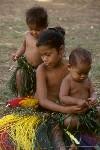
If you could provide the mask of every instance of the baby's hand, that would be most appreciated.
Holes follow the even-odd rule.
[[[91,97],[92,98],[88,98],[88,102],[89,108],[91,108],[95,106],[97,106],[98,103],[97,100]]]
[[[78,102],[78,107],[82,108],[80,109],[88,107],[88,102],[86,100],[80,99]]]
[[[15,61],[19,58],[17,54],[15,53],[13,53],[12,56],[12,60]]]

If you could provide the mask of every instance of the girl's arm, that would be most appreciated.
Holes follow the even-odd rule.
[[[69,106],[71,107],[67,106],[64,106],[57,104],[51,100],[48,99],[47,92],[47,84],[45,70],[43,66],[43,64],[41,64],[38,68],[36,73],[37,89],[37,93],[36,91],[39,100],[39,104],[44,108],[55,112],[68,113],[73,113],[80,112],[80,108],[75,106]]]

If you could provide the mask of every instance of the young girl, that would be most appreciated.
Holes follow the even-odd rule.
[[[40,106],[50,111],[57,112],[59,112],[58,115],[59,116],[59,113],[75,113],[81,112],[81,108],[82,106],[83,110],[82,109],[83,113],[87,108],[86,102],[85,101],[81,101],[81,107],[79,106],[80,105],[72,106],[60,105],[59,96],[59,92],[61,83],[64,77],[67,76],[68,72],[68,63],[64,60],[63,56],[64,50],[64,37],[62,33],[64,33],[65,32],[61,32],[61,28],[51,28],[47,30],[43,32],[42,32],[38,40],[37,44],[38,50],[41,56],[43,63],[40,65],[39,66],[36,73],[37,85],[37,98],[38,96]],[[59,149],[64,150],[66,149],[62,140],[62,133],[59,127],[59,124],[58,126],[54,125],[53,130],[47,131],[52,133],[52,137],[55,147],[56,150]],[[60,122],[58,121],[62,117],[58,117],[59,119],[56,121]],[[48,126],[49,126],[50,129],[50,123]],[[56,118],[57,120],[57,116],[56,115]]]
[[[21,96],[25,96],[34,95],[36,88],[36,69],[38,65],[42,62],[40,55],[36,48],[36,44],[38,37],[41,32],[47,28],[48,24],[48,17],[47,13],[45,9],[41,7],[33,7],[28,10],[27,9],[26,16],[26,22],[28,26],[29,30],[26,34],[22,45],[13,55],[12,53],[12,58],[15,62],[17,59],[18,63],[18,66],[13,75],[10,81],[10,87],[13,93],[14,92],[16,95]]]
[[[59,32],[59,28],[51,28],[41,33],[41,34],[38,40],[37,45],[38,48],[37,49],[39,52],[41,56],[43,63],[40,65],[39,66],[36,73],[37,81],[37,96],[39,99],[39,103],[42,107],[47,109],[50,110],[63,113],[66,113],[71,110],[70,108],[63,106],[59,105],[59,93],[60,87],[62,80],[68,73],[68,66],[67,61],[63,58],[64,50],[64,37],[62,34],[61,29]]]

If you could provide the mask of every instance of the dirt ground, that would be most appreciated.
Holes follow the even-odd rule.
[[[49,18],[49,22],[50,26],[55,26],[59,25],[64,27],[66,31],[66,50],[67,56],[72,48],[79,46],[89,49],[92,53],[93,55],[93,68],[91,72],[91,76],[96,87],[98,94],[99,97],[100,93],[100,0],[51,0],[47,0],[39,2],[35,0],[0,0],[0,100],[7,99],[7,95],[6,84],[10,77],[12,72],[8,69],[15,65],[11,60],[10,56],[13,51],[19,47],[23,39],[23,35],[27,28],[25,21],[25,11],[29,8],[35,5],[40,5],[46,8],[48,12]]]

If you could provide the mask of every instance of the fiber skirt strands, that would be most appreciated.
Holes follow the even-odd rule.
[[[38,100],[31,97],[25,97],[23,98],[15,98],[7,102],[7,107],[11,107],[9,108],[13,110],[13,114],[11,110],[11,113],[7,115],[6,115],[0,119],[0,150],[39,150],[43,149],[48,150],[56,150],[52,142],[52,137],[51,132],[53,128],[56,124],[60,123],[59,118],[61,118],[62,114],[58,113],[52,113],[42,109],[38,106]],[[87,134],[82,134],[79,132],[78,132],[74,134],[67,130],[62,127],[64,140],[66,147],[70,146],[73,143],[78,146],[80,150],[87,150],[86,146],[88,146],[88,150],[92,150],[92,148],[96,146],[100,141],[98,141],[94,138],[91,137]]]

